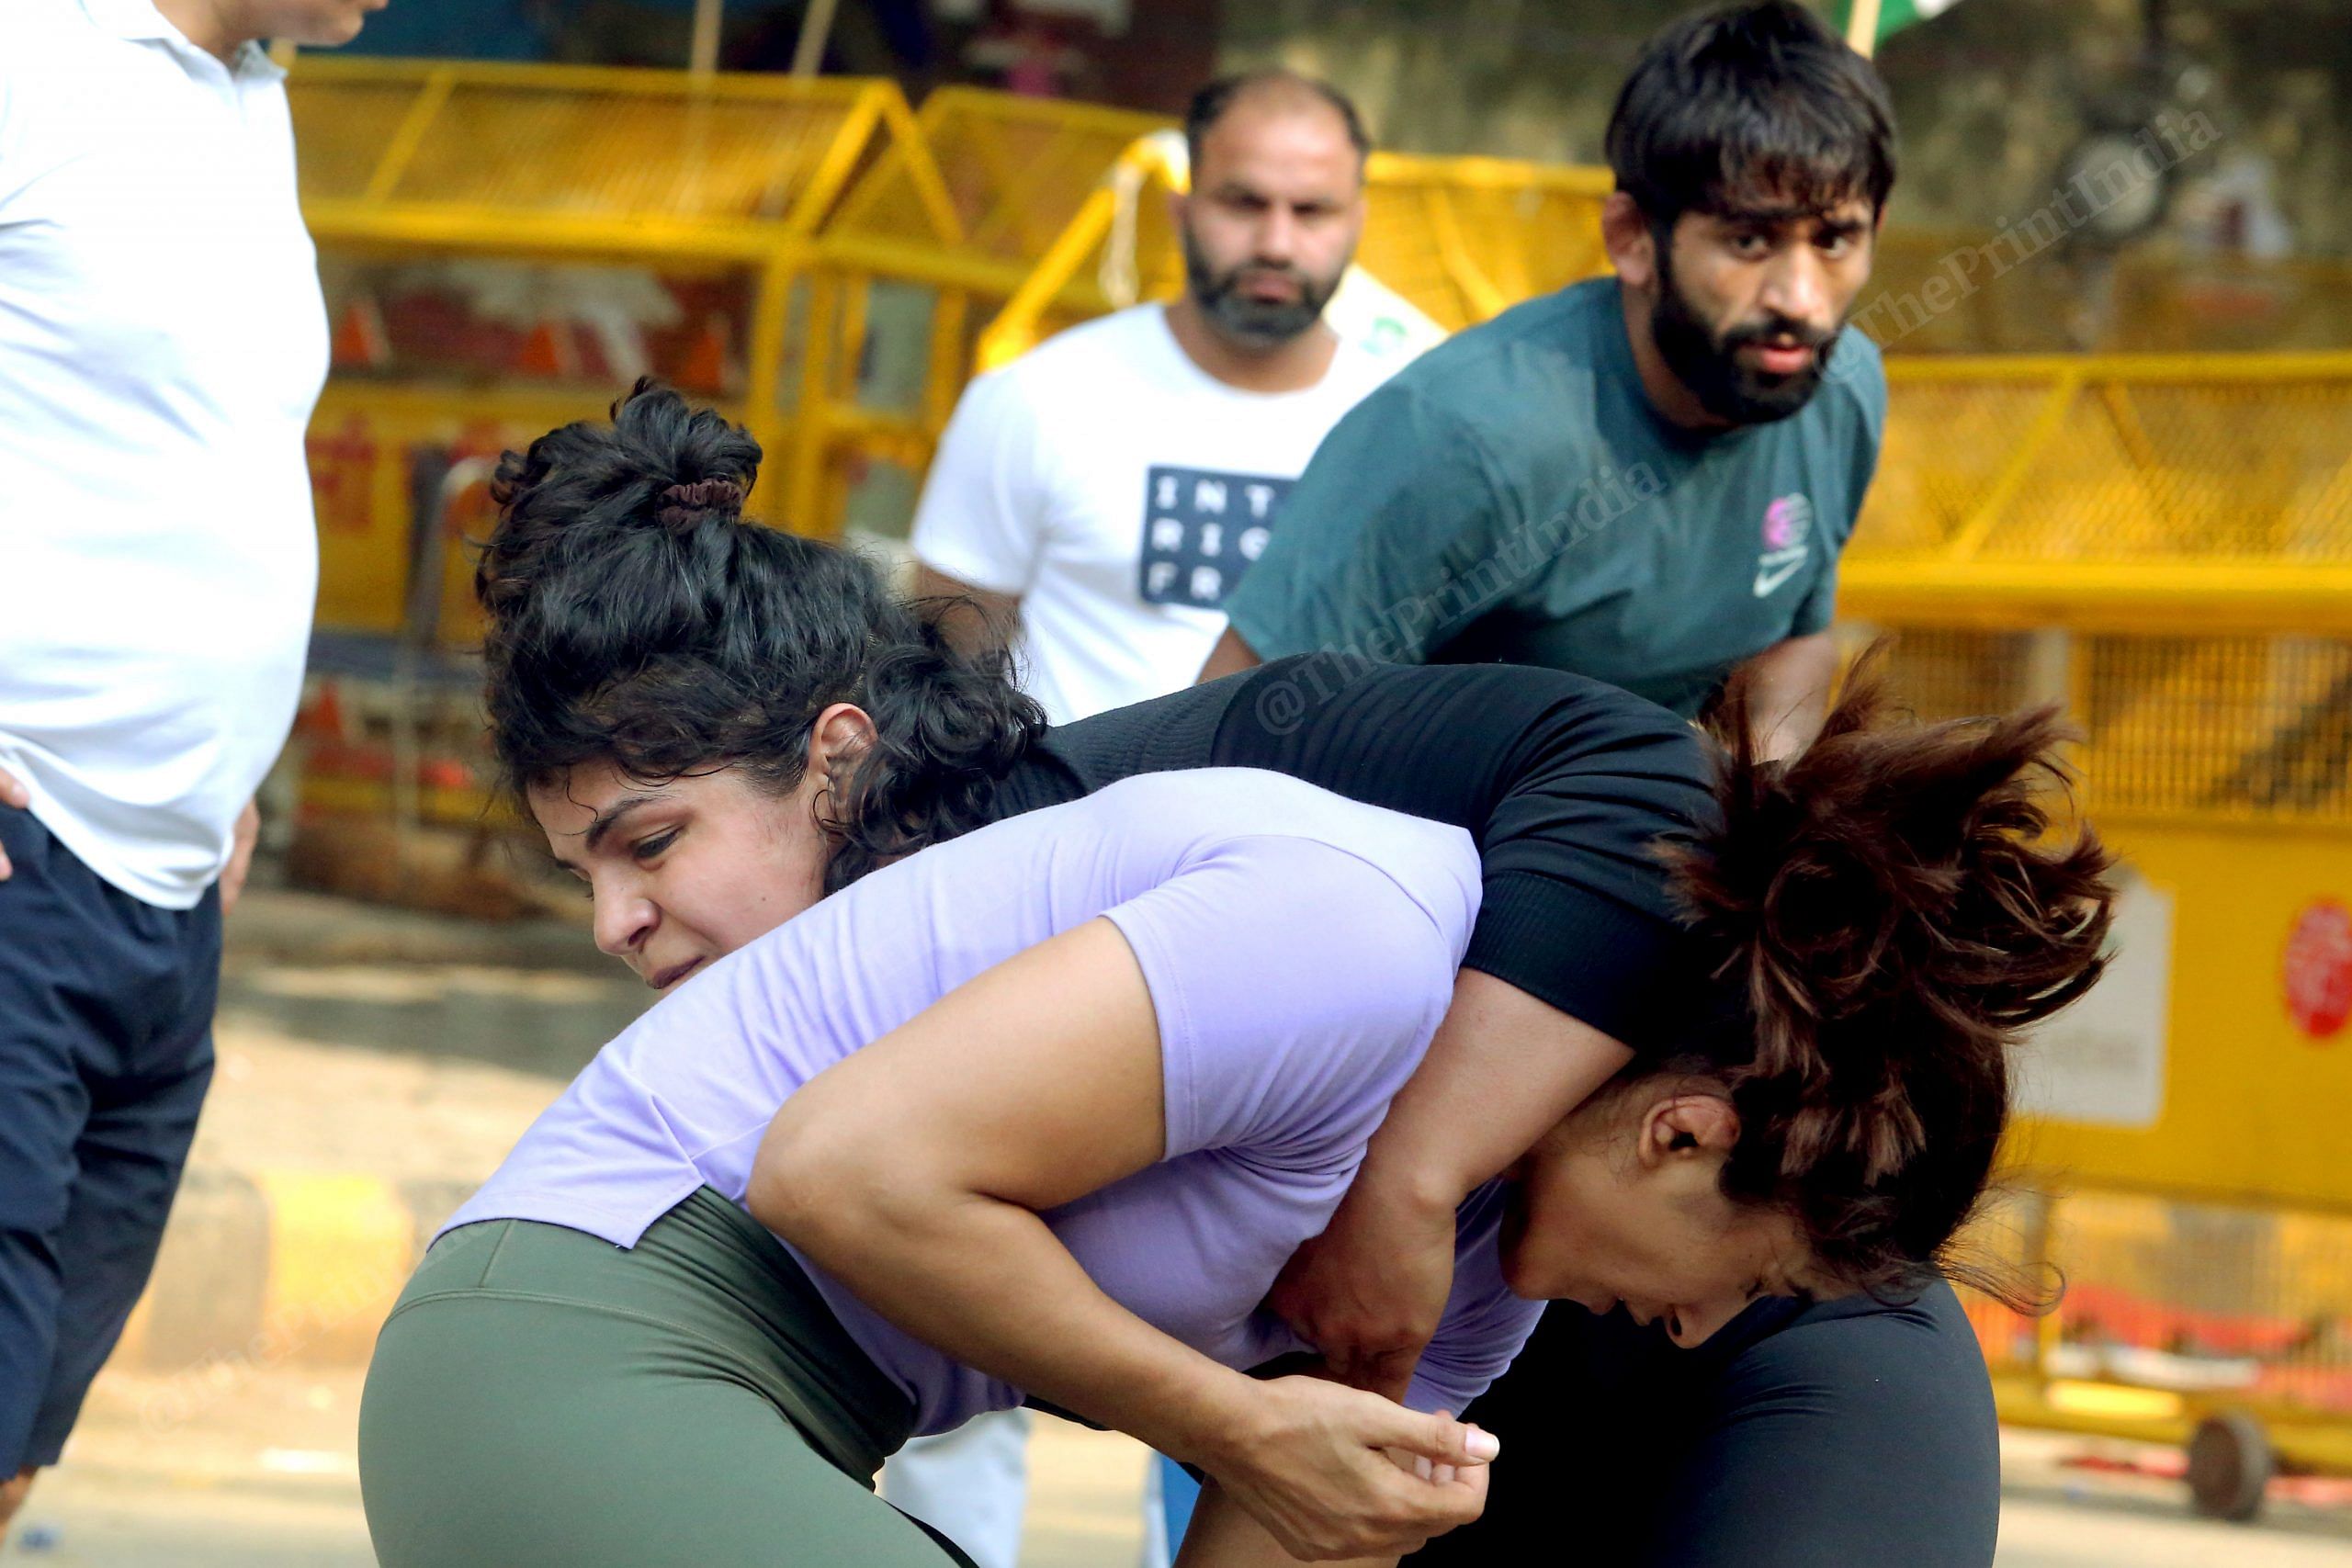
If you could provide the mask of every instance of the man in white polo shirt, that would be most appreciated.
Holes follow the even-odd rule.
[[[314,592],[317,553],[302,435],[327,366],[328,340],[313,253],[298,209],[283,77],[256,40],[341,44],[383,0],[6,0],[0,6],[0,1531],[40,1468],[55,1461],[85,1393],[145,1282],[209,1080],[221,907],[234,896],[252,841],[252,794],[284,741],[297,701]]]
[[[1342,333],[1324,318],[1363,231],[1367,139],[1352,105],[1328,85],[1284,71],[1261,71],[1220,79],[1197,93],[1184,124],[1192,188],[1172,209],[1186,262],[1187,290],[1174,302],[1143,304],[1067,331],[967,389],[930,471],[912,534],[920,592],[940,597],[949,633],[965,641],[1013,638],[1021,682],[1058,725],[1189,685],[1226,625],[1219,607],[1278,525],[1281,501],[1330,426],[1407,359],[1406,333]],[[886,1467],[883,1490],[892,1502],[956,1540],[981,1568],[1012,1568],[1020,1543],[1026,1415],[1016,1412],[976,1420],[956,1433],[911,1444]]]
[[[912,534],[922,592],[971,598],[997,628],[1017,626],[1015,654],[1024,684],[1059,724],[1188,685],[1225,626],[1219,607],[1278,525],[1281,501],[1329,427],[1403,362],[1401,349],[1341,335],[1323,317],[1362,234],[1366,139],[1352,106],[1327,84],[1272,70],[1226,78],[1201,90],[1186,119],[1193,190],[1174,204],[1189,286],[1177,301],[1136,306],[1067,331],[966,389],[930,472]]]

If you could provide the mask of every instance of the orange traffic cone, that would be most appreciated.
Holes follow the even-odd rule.
[[[729,348],[724,316],[714,313],[705,316],[700,328],[677,366],[676,383],[681,389],[713,396],[724,394]]]
[[[533,329],[518,355],[515,368],[519,374],[560,378],[571,374],[572,363],[568,326],[543,320]]]
[[[331,341],[331,362],[337,367],[379,367],[389,360],[390,352],[388,334],[379,307],[371,296],[358,293],[350,300],[336,326]]]

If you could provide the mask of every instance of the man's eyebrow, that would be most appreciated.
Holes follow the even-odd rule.
[[[1713,214],[1719,222],[1731,226],[1773,227],[1811,220],[1830,231],[1844,233],[1859,232],[1867,225],[1860,219],[1832,216],[1836,209],[1790,205],[1772,207],[1738,207],[1723,209]]]

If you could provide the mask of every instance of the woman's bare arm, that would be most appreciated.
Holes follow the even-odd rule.
[[[1276,1283],[1269,1303],[1321,1352],[1335,1375],[1357,1386],[1401,1398],[1420,1353],[1439,1326],[1453,1280],[1455,1210],[1473,1190],[1498,1175],[1633,1057],[1625,1044],[1495,976],[1466,969],[1458,977],[1453,1000],[1419,1069],[1395,1100],[1347,1196],[1322,1235],[1299,1249]]]
[[[1136,1436],[1216,1475],[1291,1552],[1324,1558],[1393,1547],[1476,1517],[1468,1485],[1421,1481],[1386,1461],[1386,1448],[1475,1467],[1470,1427],[1313,1378],[1252,1382],[1163,1335],[1102,1294],[1038,1216],[1156,1162],[1165,1152],[1159,1025],[1138,964],[1114,924],[1097,919],[982,973],[899,1029],[818,1075],[784,1105],[763,1143],[747,1198],[752,1213],[897,1325],[963,1361],[1042,1398]]]

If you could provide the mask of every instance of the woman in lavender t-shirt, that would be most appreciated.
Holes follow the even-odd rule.
[[[433,1247],[382,1335],[362,1417],[362,1475],[376,1548],[385,1564],[939,1563],[960,1556],[869,1495],[866,1477],[898,1442],[1027,1398],[1135,1433],[1211,1478],[1183,1562],[1232,1568],[1306,1557],[1385,1559],[1477,1514],[1496,1440],[1448,1418],[1508,1365],[1546,1296],[1626,1308],[1698,1338],[1758,1294],[1885,1289],[1933,1261],[1981,1189],[2005,1112],[2004,1052],[2014,1026],[2059,1006],[2095,976],[2106,900],[2097,845],[2036,849],[2041,817],[2018,783],[2054,742],[2046,715],[1933,732],[1878,728],[1867,682],[1833,716],[1822,752],[1786,769],[1726,758],[1721,822],[1697,833],[1676,874],[1736,987],[1696,984],[1669,1053],[1611,1083],[1457,1208],[1452,1292],[1402,1404],[1311,1377],[1275,1375],[1311,1348],[1261,1304],[1292,1250],[1322,1230],[1449,1006],[1480,901],[1481,863],[1468,834],[1248,770],[1150,773],[933,845],[824,898],[878,761],[934,779],[987,775],[984,740],[1023,701],[889,608],[862,562],[731,521],[726,428],[680,412],[623,455],[662,464],[578,473],[577,522],[492,560],[571,620],[575,638],[493,637],[492,713],[549,660],[577,686],[538,716],[516,780],[557,855],[606,893],[647,894],[614,866],[671,866],[668,951],[630,957],[669,997],[593,1062]],[[599,593],[676,603],[669,646],[615,646]],[[829,647],[848,648],[850,677],[813,720],[763,695],[761,671],[822,686]],[[920,841],[957,803],[900,790],[897,828]],[[808,598],[752,592],[781,564]],[[1867,1202],[1876,1228],[1831,1232]]]

